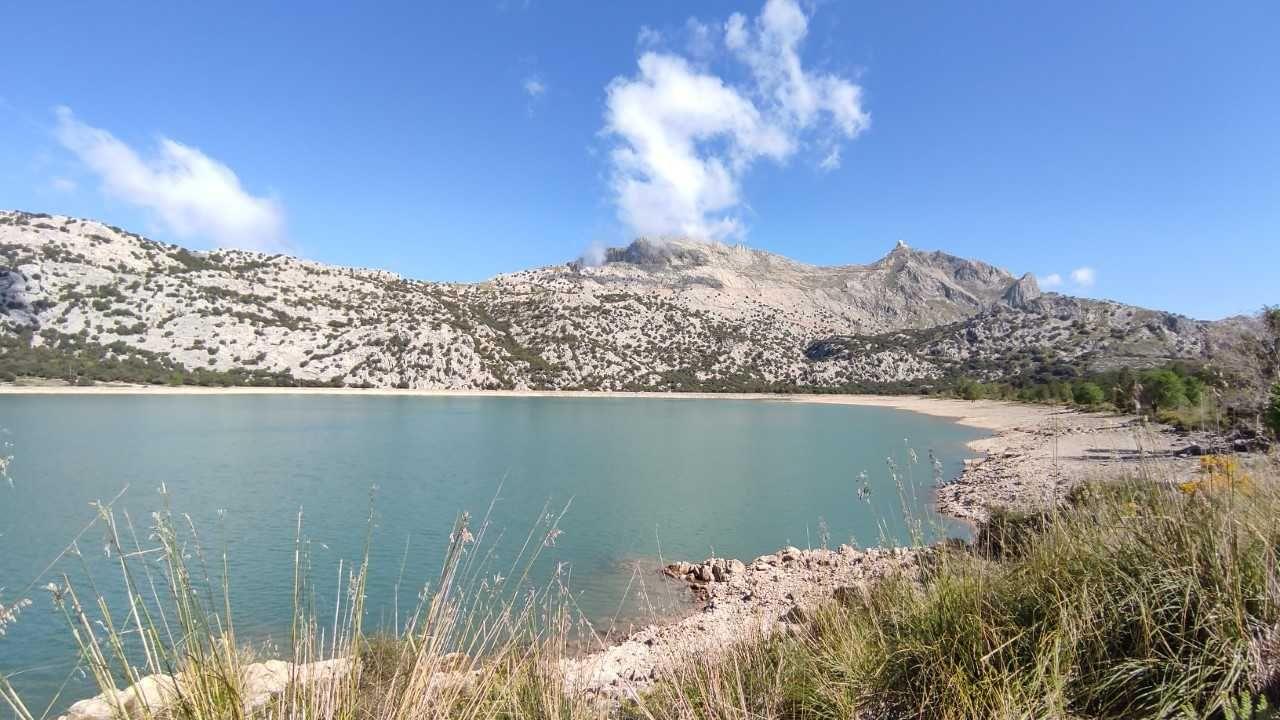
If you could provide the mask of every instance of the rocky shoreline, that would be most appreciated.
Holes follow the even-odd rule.
[[[968,461],[959,477],[936,490],[939,513],[973,522],[985,521],[989,508],[1026,509],[1046,506],[1061,499],[1068,490],[1084,481],[1101,477],[1130,476],[1172,482],[1186,479],[1197,470],[1199,449],[1219,445],[1212,432],[1181,432],[1138,417],[1047,408],[1029,422],[1021,422],[996,430],[992,436],[969,444],[983,455]]]
[[[567,687],[615,703],[637,695],[651,683],[691,657],[705,657],[751,637],[798,630],[814,606],[860,594],[871,583],[894,572],[911,572],[933,547],[858,549],[845,545],[836,550],[786,548],[748,563],[735,559],[711,558],[698,563],[678,562],[663,567],[664,574],[688,584],[701,611],[670,623],[652,625],[596,653],[563,662]],[[1196,472],[1195,448],[1214,445],[1211,433],[1183,433],[1134,417],[1010,403],[937,400],[926,410],[909,397],[900,402],[886,398],[883,404],[942,415],[956,410],[958,421],[992,430],[992,435],[970,444],[980,456],[968,461],[959,477],[936,489],[938,512],[971,522],[982,522],[992,507],[1027,509],[1053,503],[1082,480],[1120,472],[1173,482]]]
[[[599,652],[561,662],[567,691],[585,693],[602,701],[616,703],[634,697],[654,681],[692,658],[705,658],[742,641],[775,633],[799,631],[816,606],[833,598],[842,599],[859,593],[869,584],[896,571],[910,572],[928,549],[892,548],[859,550],[845,544],[836,550],[787,547],[748,563],[734,559],[710,558],[700,563],[676,562],[662,569],[666,575],[688,583],[702,610],[672,623],[652,625]]]

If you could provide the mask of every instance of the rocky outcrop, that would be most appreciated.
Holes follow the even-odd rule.
[[[606,251],[606,263],[625,263],[647,268],[660,268],[693,267],[707,264],[709,258],[702,247],[685,245],[664,240],[640,238],[625,248],[611,248]]]
[[[1031,303],[1042,295],[1037,282],[1033,274],[1027,273],[1009,287],[1002,297],[1002,301],[1010,307],[1022,310],[1028,309]]]
[[[615,703],[635,695],[658,679],[677,677],[680,668],[707,659],[737,643],[779,632],[798,632],[818,605],[833,600],[848,603],[860,597],[866,585],[894,572],[914,573],[921,554],[933,551],[902,548],[858,550],[846,545],[836,549],[802,549],[788,547],[746,563],[734,559],[710,558],[698,563],[678,562],[664,567],[664,574],[689,584],[698,610],[677,622],[650,626],[611,646],[583,657],[565,660],[562,665],[567,689]]]
[[[692,583],[724,582],[732,576],[740,575],[746,571],[746,567],[740,560],[734,559],[711,558],[697,565],[686,562],[680,562],[667,565],[663,570],[664,574],[670,577]]]

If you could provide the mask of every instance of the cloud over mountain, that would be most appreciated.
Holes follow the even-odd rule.
[[[237,176],[229,167],[195,148],[165,137],[160,137],[156,154],[146,159],[131,147],[107,131],[84,123],[67,107],[58,107],[55,135],[61,144],[78,157],[85,167],[99,178],[103,191],[110,196],[150,211],[165,228],[181,238],[199,237],[211,240],[220,246],[262,250],[280,249],[284,244],[284,212],[274,198],[255,196],[244,189]]]
[[[799,54],[808,31],[808,18],[794,0],[768,0],[758,17],[750,20],[737,12],[719,27],[692,21],[686,27],[699,31],[684,51],[693,57],[653,48],[661,35],[647,30],[636,75],[615,78],[607,87],[604,133],[614,142],[610,155],[611,183],[620,220],[639,236],[676,234],[716,240],[742,235],[744,227],[737,212],[743,203],[740,183],[755,162],[763,158],[783,164],[801,148],[811,144],[820,151],[820,168],[831,171],[840,165],[840,145],[865,130],[870,123],[859,86],[845,77],[806,70]],[[702,57],[711,56],[731,66],[718,74]]]
[[[1082,287],[1090,287],[1096,282],[1096,271],[1092,268],[1088,266],[1075,269],[1071,273],[1072,280]]]

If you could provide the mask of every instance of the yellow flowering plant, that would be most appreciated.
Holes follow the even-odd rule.
[[[1207,455],[1201,457],[1197,477],[1178,484],[1178,490],[1184,494],[1193,495],[1225,490],[1233,490],[1249,496],[1254,488],[1254,480],[1249,474],[1241,469],[1238,461],[1235,457],[1227,455]]]

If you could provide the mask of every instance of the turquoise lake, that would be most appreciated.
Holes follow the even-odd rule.
[[[372,490],[374,515],[367,625],[390,622],[397,579],[405,562],[399,607],[410,607],[423,583],[437,576],[452,523],[460,511],[480,517],[493,502],[490,536],[499,567],[547,509],[557,513],[569,503],[560,535],[535,567],[533,580],[545,582],[558,565],[568,572],[577,607],[602,628],[615,616],[640,623],[644,616],[625,588],[640,581],[659,588],[658,558],[699,560],[712,555],[749,559],[784,545],[908,543],[901,497],[889,474],[890,456],[919,488],[912,511],[924,515],[936,532],[963,533],[963,529],[932,514],[930,450],[939,458],[942,476],[954,478],[981,432],[925,415],[880,408],[775,401],[660,398],[510,398],[312,395],[0,396],[0,441],[10,442],[12,485],[0,486],[0,602],[28,596],[33,603],[0,641],[0,666],[38,714],[70,676],[58,708],[93,691],[74,673],[75,648],[43,585],[66,574],[79,581],[87,565],[117,614],[123,615],[123,600],[98,526],[80,538],[80,558],[66,558],[45,573],[54,558],[96,514],[90,503],[125,492],[115,505],[118,515],[127,511],[143,535],[165,485],[175,512],[190,514],[209,552],[229,551],[231,595],[240,639],[287,645],[295,527],[300,509],[312,552],[313,575],[319,588],[336,586],[338,562],[360,556]],[[871,488],[868,502],[857,496],[863,471]],[[920,460],[910,465],[908,444]]]

